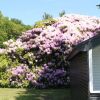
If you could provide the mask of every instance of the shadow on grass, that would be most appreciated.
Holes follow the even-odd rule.
[[[70,100],[70,90],[68,89],[44,89],[40,90],[36,89],[27,89],[24,91],[19,91],[18,94],[17,92],[18,96],[16,96],[16,100]]]

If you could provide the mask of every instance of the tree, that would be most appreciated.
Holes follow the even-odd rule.
[[[60,12],[59,15],[61,18],[64,14],[65,16],[66,11],[65,13],[65,10],[64,10]]]
[[[53,16],[45,12],[43,16],[43,20],[48,19],[54,18],[53,17]]]
[[[32,28],[30,25],[26,25],[22,23],[23,22],[18,19],[13,18],[12,17],[10,21],[9,17],[7,17],[3,16],[2,12],[0,10],[0,48],[4,47],[3,44],[3,42],[8,40],[12,38],[15,39],[19,37],[17,36],[20,36],[22,32],[23,32]]]
[[[11,18],[11,21],[17,24],[22,24],[22,21],[18,19],[14,18]]]
[[[0,12],[0,19],[3,18],[3,15],[1,11]]]

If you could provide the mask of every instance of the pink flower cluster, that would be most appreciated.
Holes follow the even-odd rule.
[[[72,48],[73,45],[77,45],[77,44],[90,38],[96,35],[98,33],[96,33],[100,28],[100,18],[93,17],[80,15],[72,14],[73,15],[70,14],[66,15],[57,19],[56,18],[57,22],[56,23],[50,26],[48,26],[45,28],[35,28],[32,30],[30,30],[24,33],[20,38],[23,43],[25,49],[38,48],[40,51],[41,52],[49,54],[51,54],[53,50],[61,50],[61,46],[62,42],[66,45],[67,54],[69,54],[71,52]]]
[[[68,86],[70,81],[69,78],[67,71],[63,68],[56,69],[48,68],[50,67],[45,67],[40,71],[38,72],[39,76],[37,82],[37,84],[38,82],[37,87],[39,87],[45,88],[50,87],[65,86]]]
[[[22,43],[22,47],[26,50],[34,50],[35,52],[35,57],[37,62],[40,63],[45,63],[46,58],[47,59],[52,62],[53,66],[55,65],[58,66],[67,66],[65,65],[61,65],[66,63],[66,60],[70,52],[72,51],[73,47],[74,46],[96,35],[98,30],[100,30],[100,18],[93,17],[81,15],[73,14],[69,14],[67,15],[66,15],[57,19],[56,18],[57,22],[50,26],[48,26],[45,28],[35,28],[26,32],[19,38]]]
[[[26,66],[20,65],[22,66],[17,66],[16,68],[12,68],[11,71],[12,77],[10,79],[10,83],[13,83],[13,86],[15,82],[16,83],[20,82],[20,84],[22,84],[21,81],[22,83],[24,79],[25,80],[29,81],[32,85],[33,87],[42,88],[52,87],[56,86],[54,87],[61,86],[65,86],[69,84],[69,78],[67,72],[63,69],[65,68],[54,69],[48,68],[50,67],[44,66],[44,67],[40,69],[41,68],[34,69],[34,72],[29,71],[27,66]],[[23,75],[23,79],[22,77]]]
[[[32,81],[36,79],[36,75],[31,72],[28,72],[26,75],[26,79],[30,81]]]
[[[11,71],[12,75],[16,76],[16,75],[20,76],[26,73],[28,69],[28,67],[24,65],[22,65],[15,68],[12,68]]]
[[[6,52],[11,53],[13,50],[15,53],[18,48],[22,48],[22,46],[23,46],[21,41],[19,40],[21,39],[18,39],[15,41],[11,39],[7,41],[2,44],[6,45],[6,50],[5,48]]]
[[[4,52],[7,50],[0,48],[0,49],[0,54],[6,53]]]
[[[100,28],[100,18],[92,17],[83,15],[73,14],[68,14],[56,19],[57,21],[57,22],[50,26],[48,26],[45,28],[35,28],[24,33],[23,34],[15,43],[16,46],[22,47],[26,49],[37,48],[43,53],[51,54],[53,50],[61,50],[61,46],[62,42],[66,44],[66,51],[68,55],[70,51],[71,53],[72,47],[73,45],[77,45],[77,44],[90,38],[96,35],[98,33],[96,33]],[[14,48],[14,43],[8,43],[8,44],[11,49],[12,45],[11,47],[12,44]]]

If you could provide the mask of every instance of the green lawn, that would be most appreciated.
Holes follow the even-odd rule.
[[[10,89],[6,88],[0,88],[0,100],[70,100],[70,93],[69,89],[45,89],[41,90],[35,89],[12,89],[8,88]]]

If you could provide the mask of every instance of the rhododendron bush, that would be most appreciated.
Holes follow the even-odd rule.
[[[18,66],[15,68],[10,69],[9,71],[11,72],[12,76],[10,78],[10,85],[12,86],[16,84],[16,87],[21,87],[23,86],[23,82],[28,81],[31,86],[32,88],[32,86],[38,88],[44,88],[53,87],[68,85],[69,78],[68,77],[66,78],[67,73],[63,68],[57,69],[48,68],[48,66],[42,67],[43,68],[38,67],[38,68],[33,70],[33,71],[28,69],[28,66],[23,65],[19,65],[21,66]]]
[[[69,55],[72,51],[75,46],[84,41],[98,34],[97,33],[100,29],[100,18],[93,17],[80,15],[74,14],[68,14],[56,19],[55,18],[56,22],[55,23],[49,26],[41,28],[33,28],[33,29],[23,33],[16,41],[10,40],[4,43],[6,45],[6,49],[5,51],[13,61],[17,59],[21,65],[22,64],[27,65],[27,68],[19,66],[16,68],[12,69],[12,77],[15,77],[15,79],[18,78],[17,80],[21,80],[20,75],[24,75],[24,79],[28,80],[33,86],[38,87],[47,87],[51,86],[68,85],[69,83],[69,63],[67,59]],[[12,78],[10,80],[11,84],[13,82]]]

